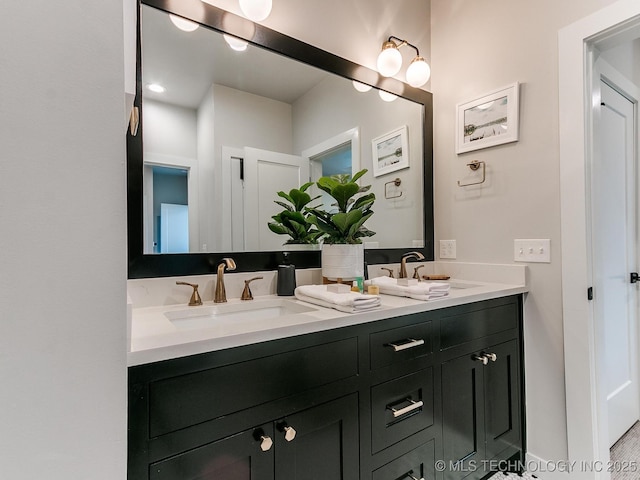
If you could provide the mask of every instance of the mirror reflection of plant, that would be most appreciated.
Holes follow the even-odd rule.
[[[311,202],[321,197],[319,196],[312,198],[306,191],[314,182],[307,182],[298,189],[294,188],[288,193],[281,191],[277,192],[278,196],[286,200],[287,202],[277,200],[273,201],[284,208],[285,210],[271,217],[275,221],[268,224],[269,229],[276,234],[285,235],[289,235],[290,239],[285,242],[285,244],[318,244],[318,238],[323,234],[318,231],[314,225],[307,220],[310,213],[310,208],[306,206]]]
[[[357,180],[363,176],[369,170],[363,169],[352,176],[348,174],[344,174],[321,177],[316,183],[319,188],[329,194],[336,201],[333,206],[337,206],[338,212],[326,212],[321,206],[310,208],[311,214],[307,220],[315,225],[321,233],[324,243],[331,244],[362,244],[362,238],[372,236],[376,233],[366,228],[364,224],[374,213],[371,208],[375,200],[375,193],[370,193],[354,198],[356,195],[368,192],[372,185],[362,186],[358,185]]]

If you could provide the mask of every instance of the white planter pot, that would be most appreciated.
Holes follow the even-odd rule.
[[[364,244],[337,244],[333,245],[325,244],[322,247],[321,258],[322,276],[330,280],[334,281],[338,279],[347,280],[353,280],[359,277],[364,277]]]
[[[320,250],[321,246],[320,244],[284,244],[282,248],[283,251],[313,251]]]

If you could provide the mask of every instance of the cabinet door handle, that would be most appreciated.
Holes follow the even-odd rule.
[[[295,429],[287,424],[283,424],[279,426],[278,427],[279,430],[284,433],[284,436],[285,440],[289,442],[295,439],[297,433]]]
[[[416,476],[414,476],[412,472],[410,472],[406,474],[406,477],[411,479],[414,480],[424,480],[424,478],[422,477],[418,479]]]
[[[495,362],[497,359],[497,355],[494,353],[487,353],[483,355],[493,362]]]
[[[475,355],[473,358],[473,360],[483,363],[483,365],[487,365],[489,360],[489,359],[487,356],[483,355]]]
[[[259,428],[254,431],[253,436],[256,441],[260,442],[260,447],[262,451],[266,451],[270,450],[273,444],[273,440],[266,434],[262,428]]]
[[[401,351],[407,349],[416,347],[424,344],[426,342],[422,339],[413,339],[409,338],[400,342],[393,343],[391,342],[386,345],[393,348],[395,352]]]
[[[268,436],[264,435],[260,437],[260,446],[261,450],[265,452],[271,449],[273,444],[273,440]]]
[[[419,401],[415,401],[409,398],[405,399],[411,403],[408,406],[398,409],[392,406],[388,406],[387,408],[392,411],[394,419],[423,407],[424,403],[420,399]]]

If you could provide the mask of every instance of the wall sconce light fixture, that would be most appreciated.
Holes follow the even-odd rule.
[[[412,47],[416,52],[416,56],[412,61],[406,72],[406,79],[409,84],[414,87],[419,87],[425,84],[430,78],[430,67],[424,58],[420,56],[418,48],[406,41],[394,36],[390,36],[382,45],[382,49],[377,59],[377,68],[379,73],[386,77],[391,77],[397,74],[400,70],[402,66],[402,56],[398,49],[406,45]]]
[[[264,20],[268,17],[271,12],[272,6],[272,0],[239,0],[239,6],[244,16],[250,20],[257,22]]]

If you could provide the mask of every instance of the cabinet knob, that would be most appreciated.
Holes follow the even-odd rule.
[[[268,436],[264,435],[260,437],[260,446],[261,450],[266,452],[266,451],[270,450],[273,444],[273,440]]]
[[[293,440],[296,436],[296,430],[292,427],[284,423],[280,424],[282,425],[278,425],[278,430],[279,430],[284,433],[284,436],[285,440],[289,442]]]
[[[473,358],[473,360],[483,363],[483,365],[487,365],[488,364],[489,358],[484,355],[475,355]]]
[[[494,353],[487,353],[483,355],[493,362],[495,362],[497,359],[497,355]]]
[[[253,436],[256,441],[260,442],[260,446],[261,450],[266,452],[272,448],[273,444],[273,440],[266,434],[262,428],[258,428],[253,432]]]

